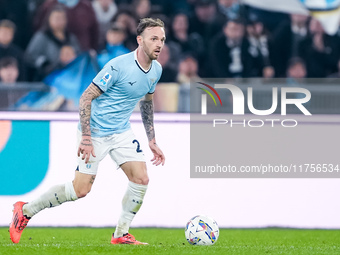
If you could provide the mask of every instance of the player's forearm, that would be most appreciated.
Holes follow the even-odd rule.
[[[153,101],[151,100],[141,100],[140,103],[140,108],[142,119],[147,136],[149,141],[154,140],[155,140],[154,122],[154,118]]]
[[[82,136],[91,136],[90,120],[91,114],[91,104],[93,99],[97,97],[101,94],[100,90],[92,84],[85,90],[85,91],[82,95],[79,102],[79,108],[80,122],[82,134]]]
[[[91,136],[90,122],[91,110],[91,101],[87,96],[83,94],[81,98],[80,97],[79,108],[80,122],[82,134],[84,136]]]

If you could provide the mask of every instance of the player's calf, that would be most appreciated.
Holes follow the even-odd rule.
[[[73,182],[73,186],[76,194],[78,198],[82,198],[86,196],[91,190],[93,184],[95,180],[96,175],[93,175],[81,173],[77,171],[76,170],[75,178]]]

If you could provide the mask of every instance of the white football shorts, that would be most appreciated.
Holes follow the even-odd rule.
[[[126,162],[133,161],[141,161],[145,162],[145,157],[139,142],[136,138],[132,130],[130,129],[122,133],[110,135],[105,137],[92,137],[92,142],[94,149],[96,157],[91,156],[87,164],[85,164],[85,160],[82,160],[82,153],[78,159],[78,168],[79,172],[87,174],[96,175],[99,163],[108,153],[118,166],[119,166]],[[77,144],[79,144],[82,136],[80,131],[78,130],[77,140]]]

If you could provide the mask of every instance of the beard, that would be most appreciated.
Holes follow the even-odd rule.
[[[144,51],[147,56],[148,56],[150,60],[157,60],[159,56],[160,55],[155,55],[153,50],[152,52],[148,47],[147,48],[144,42],[143,47]]]

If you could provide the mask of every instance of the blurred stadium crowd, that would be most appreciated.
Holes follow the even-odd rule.
[[[18,81],[31,82],[41,81],[54,71],[67,68],[72,61],[85,52],[92,56],[99,70],[110,59],[133,50],[137,47],[136,40],[136,29],[139,19],[146,17],[156,17],[165,21],[167,38],[163,51],[158,60],[163,66],[163,73],[160,83],[176,83],[187,87],[191,78],[200,77],[227,77],[302,78],[340,77],[340,32],[334,35],[327,35],[316,19],[303,15],[278,13],[265,11],[241,4],[238,0],[87,0],[0,0],[0,79],[2,83],[13,84]],[[179,106],[184,111],[185,106]]]

